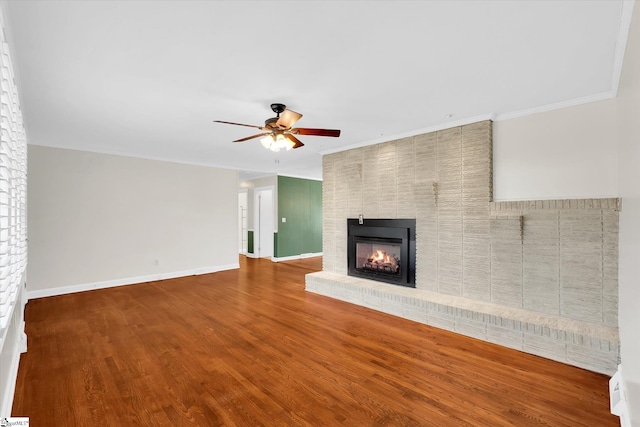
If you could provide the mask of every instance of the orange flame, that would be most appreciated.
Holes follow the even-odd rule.
[[[388,263],[392,264],[395,263],[395,259],[385,252],[377,249],[376,253],[371,256],[371,260],[372,262],[381,263]]]

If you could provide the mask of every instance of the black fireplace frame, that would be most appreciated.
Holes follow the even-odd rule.
[[[348,218],[347,222],[348,234],[347,244],[348,266],[348,275],[389,283],[402,286],[415,288],[416,241],[415,236],[415,219],[368,219]],[[360,237],[368,240],[387,239],[401,240],[401,275],[395,277],[387,274],[364,270],[356,268],[356,243]]]

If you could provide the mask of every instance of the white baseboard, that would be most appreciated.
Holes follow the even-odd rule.
[[[309,253],[297,255],[286,257],[273,257],[270,259],[274,262],[278,262],[295,260],[309,258],[321,256],[324,254],[321,252],[319,253]]]
[[[609,382],[610,402],[610,412],[620,418],[620,423],[621,427],[632,427],[629,409],[627,401],[624,380],[622,372],[622,365],[619,365],[616,373],[611,378]]]
[[[247,253],[245,254],[247,258],[259,259],[257,258],[259,258],[256,254],[252,253]]]
[[[27,296],[28,300],[33,299],[66,294],[86,291],[141,283],[195,275],[199,275],[213,273],[220,271],[235,269],[239,269],[239,263],[208,267],[204,267],[190,270],[174,272],[156,274],[119,279],[90,283],[74,285],[38,290],[27,291]]]

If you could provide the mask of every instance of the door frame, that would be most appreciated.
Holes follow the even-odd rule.
[[[239,222],[238,226],[239,242],[239,253],[246,255],[248,246],[248,235],[249,225],[248,221],[249,201],[248,189],[240,189],[238,192],[238,216]],[[240,214],[241,204],[240,199],[241,195],[244,195],[246,206],[245,204],[246,224],[243,228],[243,218]],[[247,247],[245,247],[245,242],[247,243]]]
[[[255,187],[253,194],[254,203],[253,208],[254,230],[254,253],[255,257],[260,258],[262,257],[261,250],[261,244],[260,237],[261,233],[260,220],[261,217],[259,197],[262,192],[267,190],[271,190],[271,202],[272,208],[269,214],[271,219],[273,233],[271,233],[271,253],[270,258],[273,258],[275,249],[273,239],[273,235],[276,231],[275,226],[275,186],[264,186],[262,187]]]

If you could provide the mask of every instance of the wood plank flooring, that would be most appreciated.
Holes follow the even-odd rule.
[[[32,426],[531,426],[618,426],[618,418],[608,414],[608,377],[303,291],[305,273],[321,269],[321,258],[279,263],[241,257],[241,269],[210,274],[31,300],[25,309],[29,351],[21,357],[12,415],[29,417]]]

